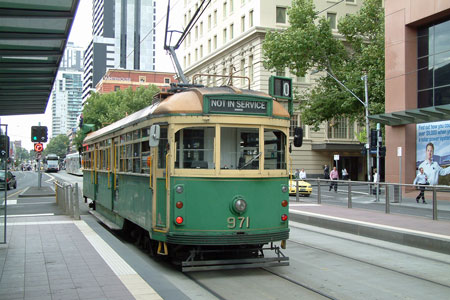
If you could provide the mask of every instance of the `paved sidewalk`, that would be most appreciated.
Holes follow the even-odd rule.
[[[18,204],[9,206],[7,220],[7,244],[0,244],[0,300],[28,299],[37,300],[117,300],[140,299],[150,300],[159,299],[189,299],[186,295],[165,278],[152,266],[135,255],[132,251],[105,229],[89,214],[82,215],[79,221],[62,214],[56,203],[53,189],[49,186],[40,189],[34,188],[25,189],[17,199],[9,202]],[[0,217],[0,230],[4,231],[4,218]],[[87,206],[80,201],[82,212],[87,213]],[[23,214],[25,208],[27,213]]]

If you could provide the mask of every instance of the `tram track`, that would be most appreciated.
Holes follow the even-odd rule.
[[[368,265],[378,268],[382,269],[412,278],[424,281],[441,286],[446,288],[450,288],[450,284],[447,284],[428,279],[417,275],[412,274],[392,268],[387,267],[382,265],[373,263],[369,261],[357,258],[334,251],[320,247],[301,242],[292,240],[289,240],[289,242],[305,247],[323,252],[338,256],[347,259]],[[434,260],[436,261],[450,266],[450,264],[439,260]],[[408,253],[404,252],[403,254],[412,255]],[[360,244],[366,244],[365,242]]]

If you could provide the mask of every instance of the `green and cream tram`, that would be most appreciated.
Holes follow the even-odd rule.
[[[232,259],[230,264],[242,267],[255,265],[287,265],[288,260],[274,243],[279,242],[283,248],[289,236],[288,217],[289,204],[288,167],[289,114],[284,107],[267,94],[230,87],[194,88],[155,99],[152,105],[110,125],[88,135],[84,141],[83,154],[83,195],[93,201],[96,215],[100,217],[113,228],[124,229],[130,225],[142,228],[157,254],[180,258],[185,271],[206,268],[208,258],[217,262],[218,257],[230,257],[229,253],[244,253],[241,260]],[[262,253],[266,247],[275,251],[275,257],[268,257]],[[225,259],[217,268],[223,268],[227,263]],[[208,254],[215,252],[214,259]]]

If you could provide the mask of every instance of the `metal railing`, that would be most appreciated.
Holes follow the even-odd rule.
[[[65,214],[70,216],[76,220],[80,220],[79,197],[79,192],[78,183],[75,183],[74,185],[63,182],[55,181],[56,202],[58,206]]]
[[[346,202],[348,208],[352,208],[357,203],[360,208],[364,205],[368,208],[368,204],[378,204],[378,206],[384,202],[384,209],[385,213],[391,213],[392,206],[399,207],[418,207],[416,203],[416,198],[420,191],[420,187],[424,188],[425,192],[425,197],[428,204],[431,204],[432,216],[433,220],[438,220],[438,206],[441,212],[450,215],[450,186],[434,185],[421,186],[419,185],[382,182],[377,183],[361,181],[318,179],[310,179],[302,180],[312,184],[312,193],[309,199],[304,201],[320,203],[326,202],[343,205],[342,197],[333,197],[333,194],[326,194],[334,191],[334,185],[331,186],[332,183],[337,185],[336,189],[339,195],[346,194]],[[299,179],[292,179],[296,188],[295,201],[298,202],[300,195],[305,194]],[[420,198],[419,203],[423,201]],[[419,207],[424,208],[424,206]]]

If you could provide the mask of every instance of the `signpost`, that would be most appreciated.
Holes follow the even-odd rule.
[[[334,157],[334,159],[336,163],[336,168],[338,171],[338,163],[340,156],[339,158],[339,154],[335,154]]]

